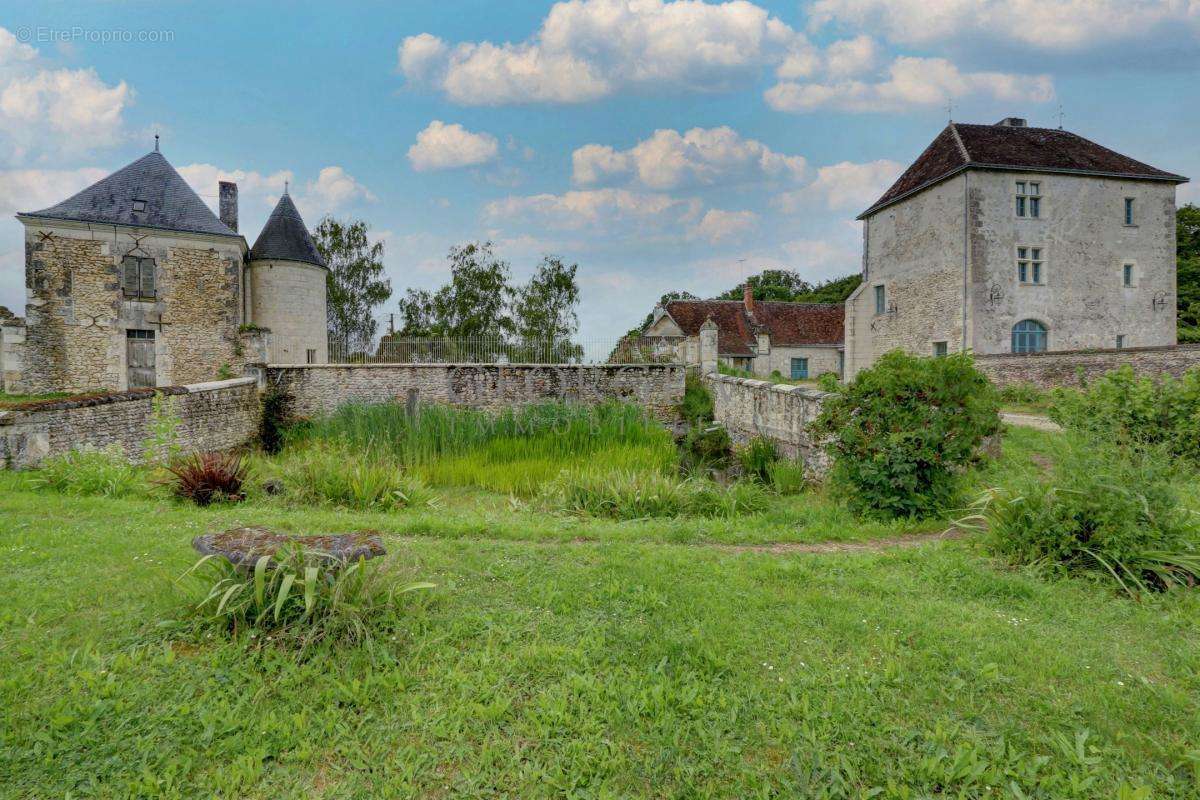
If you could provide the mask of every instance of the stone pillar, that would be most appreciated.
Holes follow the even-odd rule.
[[[700,328],[699,336],[700,354],[700,372],[702,376],[717,372],[718,348],[718,328],[710,316]]]
[[[23,377],[24,347],[26,339],[26,329],[22,318],[10,318],[6,320],[0,320],[0,392],[11,394],[27,393]]]
[[[271,333],[268,329],[255,327],[243,327],[239,332],[239,343],[243,364],[247,367],[258,365],[265,365],[270,359],[270,347]]]

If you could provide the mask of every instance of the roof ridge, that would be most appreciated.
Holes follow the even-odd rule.
[[[966,165],[971,163],[971,157],[969,152],[958,131],[955,123],[951,121],[948,125],[955,141]]]

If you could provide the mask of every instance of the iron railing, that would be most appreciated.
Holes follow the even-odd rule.
[[[331,338],[325,351],[285,341],[272,340],[268,346],[269,361],[277,364],[446,363],[498,363],[585,364],[673,362],[678,360],[675,349],[652,340],[623,338],[619,339],[517,340],[504,337],[404,337],[386,335],[371,347],[353,346]]]

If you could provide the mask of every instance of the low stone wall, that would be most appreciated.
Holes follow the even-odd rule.
[[[1102,350],[1087,350],[1013,354],[975,355],[975,365],[998,386],[1019,383],[1031,383],[1042,388],[1061,386],[1080,386],[1080,375],[1089,381],[1126,364],[1131,365],[1137,374],[1154,377],[1170,374],[1177,376],[1189,369],[1200,365],[1200,345],[1190,344],[1168,347],[1155,347]]]
[[[308,417],[328,413],[349,402],[375,403],[389,401],[450,404],[486,410],[496,410],[544,400],[564,400],[591,403],[617,399],[639,404],[664,421],[673,420],[684,389],[685,366],[676,364],[614,365],[458,364],[365,364],[357,365],[269,365],[263,368],[265,386],[276,388],[287,397],[286,410],[295,416]]]
[[[808,426],[820,413],[827,392],[802,387],[710,373],[704,379],[713,397],[715,421],[724,426],[735,443],[742,443],[756,436],[763,436],[775,442],[781,455],[802,460],[815,477],[823,476],[829,468],[829,459],[820,444],[809,435]]]
[[[34,467],[47,457],[90,446],[100,448],[117,445],[134,461],[141,460],[146,440],[151,437],[152,407],[155,393],[162,394],[172,413],[179,418],[178,441],[185,451],[209,451],[229,449],[246,443],[257,435],[261,416],[261,409],[255,378],[241,378],[230,380],[181,386],[136,390],[30,403],[0,411],[0,466],[17,469]]]

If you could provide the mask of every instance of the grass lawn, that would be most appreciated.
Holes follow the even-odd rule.
[[[549,515],[477,489],[440,490],[440,507],[385,514],[303,509],[264,503],[201,510],[166,500],[69,497],[32,489],[24,476],[0,473],[0,708],[0,796],[5,797],[935,797],[1196,797],[1200,789],[1200,597],[1180,591],[1134,603],[1104,584],[1050,580],[995,564],[967,539],[879,553],[819,554],[739,552],[711,544],[874,538],[913,529],[857,524],[821,493],[781,499],[767,513],[744,520],[599,521]],[[173,581],[192,562],[191,537],[239,522],[307,532],[370,528],[383,529],[397,581],[433,580],[439,588],[410,598],[390,628],[362,647],[318,646],[301,656],[245,634],[233,641],[200,633],[186,618],[196,592]],[[1050,440],[1037,431],[1013,430],[1003,459],[976,479],[981,483],[1038,467],[1029,458]]]

